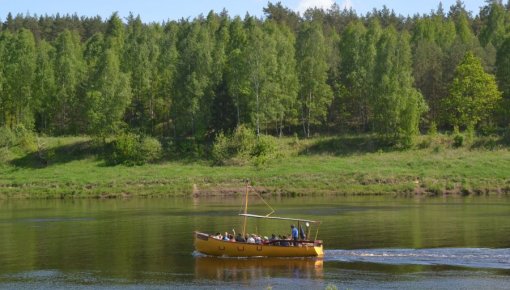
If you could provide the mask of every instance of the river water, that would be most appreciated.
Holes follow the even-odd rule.
[[[130,288],[234,289],[238,288],[265,289],[377,289],[394,288],[417,289],[510,289],[510,198],[494,197],[411,199],[384,197],[313,197],[307,198],[270,198],[266,200],[276,209],[275,216],[296,217],[323,221],[318,232],[325,245],[324,259],[281,259],[257,258],[247,259],[207,257],[194,252],[191,233],[195,230],[210,232],[241,231],[241,219],[237,215],[241,209],[241,200],[236,198],[92,200],[0,200],[0,287],[9,289]],[[288,221],[250,220],[247,231],[264,235],[287,234],[290,230]],[[260,200],[252,199],[250,213],[265,214],[271,212]]]

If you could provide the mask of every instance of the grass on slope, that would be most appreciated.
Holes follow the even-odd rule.
[[[206,159],[190,161],[186,159],[166,161],[158,164],[131,167],[121,166],[109,167],[96,157],[98,150],[87,137],[45,138],[44,141],[53,160],[46,167],[38,164],[33,153],[13,159],[10,164],[0,167],[0,198],[49,198],[147,196],[169,196],[197,194],[230,194],[242,192],[243,180],[249,179],[259,190],[276,194],[303,195],[342,194],[350,195],[375,194],[410,195],[475,194],[510,194],[510,152],[504,148],[497,148],[493,150],[466,148],[455,149],[443,141],[425,148],[405,151],[392,151],[379,145],[376,139],[369,137],[324,138],[298,141],[291,138],[279,139],[282,157],[259,167],[249,165],[224,167],[212,166]]]

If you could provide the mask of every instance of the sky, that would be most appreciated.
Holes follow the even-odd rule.
[[[0,0],[0,19],[4,21],[9,11],[14,15],[21,14],[53,15],[57,13],[64,14],[76,14],[80,16],[94,16],[98,15],[106,19],[114,12],[118,12],[120,17],[127,17],[130,12],[141,17],[144,22],[160,22],[168,20],[177,20],[181,18],[193,18],[201,14],[205,15],[211,10],[219,12],[225,8],[231,17],[237,15],[243,16],[247,13],[258,16],[264,15],[262,9],[267,6],[268,0],[133,0]],[[335,2],[342,8],[352,8],[359,14],[364,14],[374,8],[380,9],[385,5],[397,13],[405,16],[409,15],[429,13],[438,7],[439,0],[333,0],[281,0],[282,5],[296,11],[302,12],[311,7],[329,8]],[[479,8],[485,4],[485,0],[464,0],[467,11],[472,11],[474,15],[478,14]],[[442,0],[444,11],[448,11],[450,6],[454,4],[456,0]],[[272,2],[276,4],[277,0]]]

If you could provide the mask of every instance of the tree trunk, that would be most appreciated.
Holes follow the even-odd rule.
[[[312,92],[310,92],[309,95],[308,111],[307,128],[307,138],[310,138],[310,127],[311,113],[311,109],[310,107],[312,99]]]
[[[306,105],[305,101],[302,106],[302,123],[303,131],[304,135],[302,136],[307,136],[306,128],[305,124],[306,116],[305,111]]]
[[[240,125],[240,114],[239,101],[239,97],[237,93],[236,96],[236,108],[237,118],[236,127]]]
[[[256,89],[256,124],[257,136],[258,138],[260,134],[259,117],[259,87],[257,84]]]

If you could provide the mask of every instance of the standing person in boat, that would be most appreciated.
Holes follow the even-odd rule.
[[[296,246],[299,244],[297,242],[299,238],[299,232],[297,228],[292,224],[291,227],[291,235],[293,242],[294,240],[293,245]]]

